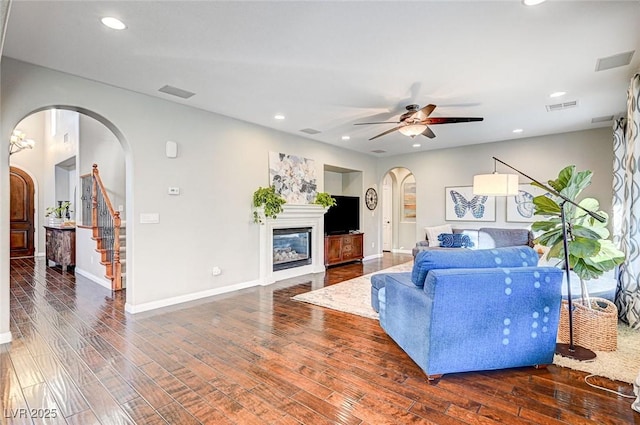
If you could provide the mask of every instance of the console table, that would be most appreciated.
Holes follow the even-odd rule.
[[[356,233],[354,234],[330,235],[325,237],[325,266],[327,266],[354,261],[359,261],[363,259],[363,233]]]
[[[75,257],[76,231],[75,227],[63,227],[44,226],[46,230],[46,255],[47,265],[52,262],[61,266],[64,271],[69,267],[75,267]]]

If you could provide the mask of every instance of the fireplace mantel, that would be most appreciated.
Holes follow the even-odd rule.
[[[277,281],[306,274],[324,272],[324,214],[326,210],[323,206],[313,204],[301,205],[285,204],[283,207],[284,211],[275,219],[265,218],[264,223],[260,225],[260,281],[262,285],[267,285]],[[273,272],[273,229],[292,228],[297,227],[311,227],[311,248],[312,264],[277,271]]]

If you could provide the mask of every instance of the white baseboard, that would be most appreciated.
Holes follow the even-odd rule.
[[[125,311],[132,314],[135,314],[183,303],[226,293],[262,285],[258,279],[253,281],[250,281],[208,290],[164,299],[136,305],[125,303]]]
[[[110,290],[112,289],[110,281],[104,278],[102,278],[93,274],[76,267],[75,269],[75,273],[80,275]]]
[[[383,253],[377,253],[379,254],[369,255],[364,257],[362,261],[368,261],[376,259],[381,258],[383,257]]]
[[[12,336],[11,332],[7,332],[3,333],[0,333],[0,344],[3,344],[8,343],[12,341]]]
[[[39,252],[35,254],[35,257],[44,257],[45,255],[45,253],[43,252]]]

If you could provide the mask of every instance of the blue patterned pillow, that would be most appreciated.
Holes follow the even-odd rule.
[[[473,247],[473,244],[470,239],[468,235],[464,234],[457,233],[455,234],[443,233],[437,236],[440,243],[440,247],[453,248],[459,248],[463,247],[468,248]]]

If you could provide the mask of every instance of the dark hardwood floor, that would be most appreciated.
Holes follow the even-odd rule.
[[[586,374],[552,366],[546,369],[530,368],[446,375],[437,385],[428,385],[421,370],[389,339],[376,321],[291,300],[294,295],[410,260],[411,256],[385,254],[384,259],[332,268],[324,275],[287,280],[267,287],[249,289],[133,316],[124,312],[124,291],[114,294],[92,283],[76,282],[72,274],[45,267],[44,260],[11,260],[11,323],[14,342],[0,346],[0,389],[3,424],[57,423],[62,424],[342,424],[640,424],[640,415],[630,409],[631,400],[587,386],[582,380]],[[630,385],[600,379],[598,384],[631,394]]]

